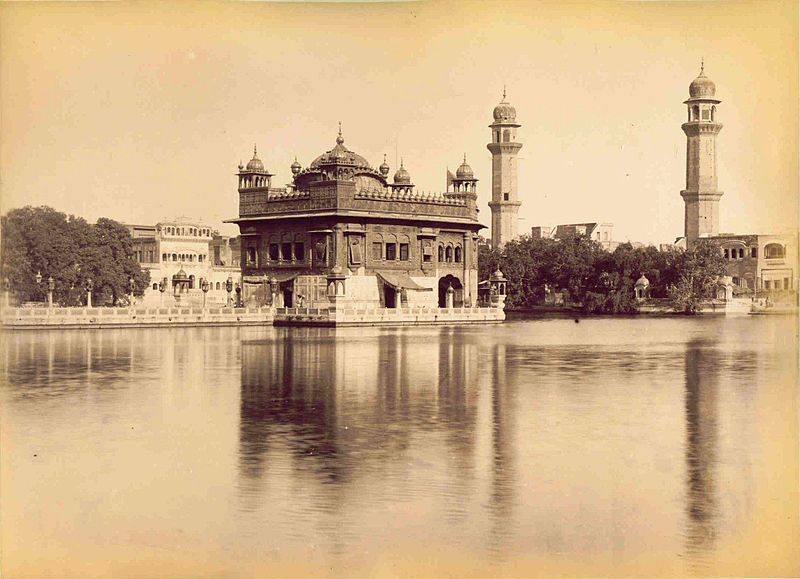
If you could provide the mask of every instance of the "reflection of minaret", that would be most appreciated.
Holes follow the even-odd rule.
[[[453,498],[447,506],[447,519],[450,524],[457,525],[467,522],[470,514],[466,506],[474,492],[475,447],[477,414],[475,394],[478,375],[476,347],[464,332],[453,328],[442,328],[439,336],[437,390],[437,410],[440,421],[446,425],[445,438],[448,454],[451,458],[447,468],[453,472],[448,475],[448,492]]]
[[[686,548],[691,560],[696,563],[702,563],[705,554],[714,548],[718,511],[715,481],[717,446],[718,383],[719,357],[712,345],[696,339],[688,342],[685,357],[686,461],[687,473],[687,511]]]
[[[514,429],[514,393],[507,388],[506,375],[505,344],[496,344],[491,359],[491,384],[492,400],[491,413],[492,437],[491,490],[489,500],[491,516],[490,535],[490,547],[495,555],[500,555],[504,550],[505,543],[513,534],[514,524],[513,520],[514,492],[514,485],[516,481],[513,433]]]

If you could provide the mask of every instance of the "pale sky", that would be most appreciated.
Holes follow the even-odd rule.
[[[163,3],[6,3],[0,6],[0,176],[2,212],[27,204],[46,205],[93,220],[103,216],[129,223],[150,224],[184,214],[234,235],[238,228],[220,223],[238,215],[235,171],[240,160],[248,162],[254,145],[278,184],[289,182],[294,156],[305,166],[334,145],[339,120],[347,146],[378,166],[386,153],[393,174],[397,150],[418,189],[443,191],[446,167],[455,170],[465,153],[479,180],[480,220],[490,224],[491,157],[487,148],[492,110],[501,98],[504,83],[520,124],[520,233],[535,225],[597,221],[614,222],[616,239],[659,243],[683,234],[683,201],[678,192],[685,187],[685,98],[704,57],[706,73],[717,85],[718,117],[724,126],[717,140],[721,232],[758,233],[798,227],[798,19],[797,2],[417,2],[384,4]]]

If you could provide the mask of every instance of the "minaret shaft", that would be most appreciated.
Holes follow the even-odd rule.
[[[722,124],[716,121],[716,109],[720,101],[715,98],[715,85],[704,74],[701,69],[701,75],[690,84],[690,97],[685,103],[688,108],[688,121],[681,126],[687,137],[686,158],[686,188],[681,192],[685,205],[684,233],[688,247],[701,237],[716,236],[719,232],[719,201],[724,192],[718,190],[716,151],[716,138],[722,128]]]
[[[518,197],[518,184],[517,155],[523,145],[516,141],[516,130],[521,126],[516,121],[516,109],[506,102],[504,93],[503,101],[494,109],[494,121],[490,128],[492,132],[492,142],[486,146],[492,154],[492,199],[489,205],[492,212],[492,226],[491,231],[492,247],[500,248],[509,241],[517,238],[518,212],[521,203]]]

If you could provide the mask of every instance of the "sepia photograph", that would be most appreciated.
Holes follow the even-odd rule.
[[[800,4],[795,0],[305,0],[25,1],[0,1],[0,577],[7,579],[703,577],[800,577],[800,409],[798,336],[800,272]]]

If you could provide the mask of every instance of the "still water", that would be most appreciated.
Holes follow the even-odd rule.
[[[5,577],[523,576],[556,574],[787,575],[797,573],[797,323],[792,317],[617,318],[518,320],[495,326],[359,329],[199,328],[5,333],[2,337],[0,505],[2,509],[2,570]]]

